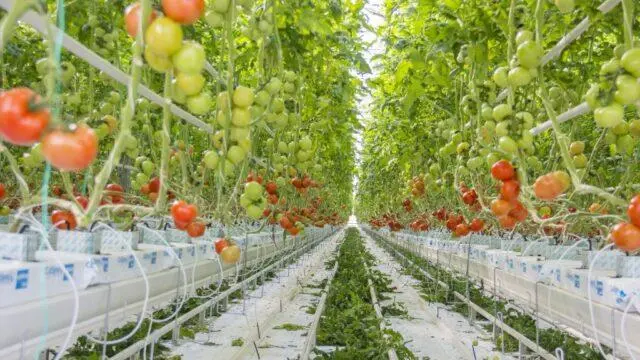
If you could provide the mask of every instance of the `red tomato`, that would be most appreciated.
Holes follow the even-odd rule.
[[[87,209],[89,201],[86,197],[82,196],[77,196],[76,195],[75,200],[83,209]]]
[[[95,159],[98,151],[98,137],[92,129],[81,123],[74,131],[55,130],[44,136],[42,143],[42,151],[46,160],[59,170],[68,171],[77,171],[82,170],[89,166]]]
[[[514,218],[519,222],[525,221],[528,216],[528,212],[527,210],[520,201],[516,201],[513,205],[513,208],[509,211],[508,215]]]
[[[64,210],[56,210],[52,212],[51,219],[52,224],[59,229],[66,230],[74,230],[77,226],[77,222],[75,216],[71,212]]]
[[[149,194],[151,192],[150,187],[150,185],[148,184],[146,184],[142,186],[140,190],[141,192],[141,193],[145,194]]]
[[[289,229],[293,227],[293,224],[289,218],[285,216],[283,216],[280,220],[280,226],[284,229]]]
[[[117,184],[109,184],[105,187],[106,193],[106,195],[111,197],[111,202],[115,204],[121,203],[124,202],[124,201],[121,195],[124,191],[123,187]]]
[[[151,192],[148,194],[150,201],[155,202],[158,198],[158,193],[156,192]]]
[[[474,218],[470,224],[470,227],[471,231],[478,232],[482,231],[482,230],[484,227],[484,221],[478,218]]]
[[[513,179],[515,176],[515,170],[511,163],[505,160],[501,160],[495,163],[494,163],[491,169],[491,174],[495,179],[505,181]]]
[[[168,17],[181,24],[191,24],[197,21],[202,15],[205,8],[205,4],[204,0],[162,0],[162,7],[164,12]]]
[[[181,200],[173,203],[171,207],[171,213],[173,218],[175,222],[187,225],[193,221],[196,217],[198,213],[196,205],[186,203],[186,202]]]
[[[126,30],[129,35],[134,38],[137,36],[139,25],[139,20],[141,16],[141,5],[138,1],[128,6],[125,10],[125,24]],[[158,17],[158,11],[152,9],[151,13],[149,16],[147,24],[149,24]]]
[[[622,250],[629,252],[633,252],[640,249],[640,228],[633,224],[627,223],[620,223],[613,227],[611,233],[611,237],[616,246]]]
[[[477,198],[477,194],[474,189],[470,191],[464,192],[462,198],[464,203],[468,205],[472,205],[476,202]]]
[[[458,224],[456,227],[454,232],[456,236],[461,237],[468,235],[470,231],[469,232],[469,227],[465,224]]]
[[[274,194],[270,194],[272,195],[268,195],[267,199],[270,204],[275,205],[278,203],[278,196]]]
[[[187,227],[187,232],[190,237],[195,238],[200,237],[204,235],[206,229],[205,225],[201,222],[191,222]]]
[[[215,241],[215,249],[216,253],[220,254],[225,248],[229,246],[229,241],[223,238],[220,238]]]
[[[571,182],[570,175],[563,171],[556,171],[542,176],[538,177],[533,186],[536,197],[543,200],[553,200],[569,189]]]
[[[503,181],[500,192],[502,196],[505,200],[511,201],[517,199],[519,195],[520,191],[520,183],[516,180],[509,180],[504,182]]]
[[[160,181],[159,177],[154,177],[154,178],[150,180],[149,185],[148,183],[150,192],[154,193],[158,193],[160,189]]]
[[[286,230],[290,235],[294,236],[294,237],[298,235],[300,231],[300,229],[294,226]]]
[[[628,207],[627,212],[629,218],[631,222],[632,223],[636,226],[640,226],[640,195],[636,195],[631,201]]]
[[[6,189],[4,184],[0,183],[0,200],[4,198],[6,194]]]
[[[271,209],[267,209],[269,208],[265,209],[264,209],[263,213],[263,217],[268,217],[271,213]]]
[[[508,215],[504,215],[506,216],[500,216],[498,219],[501,226],[506,229],[513,229],[517,223],[516,219]]]
[[[265,189],[266,190],[268,194],[275,195],[277,194],[277,188],[278,188],[276,183],[272,181],[271,181],[266,184]]]
[[[500,217],[508,214],[512,207],[512,206],[508,201],[500,199],[496,199],[491,202],[491,209],[494,215]]]
[[[16,88],[0,93],[0,135],[5,141],[15,145],[26,146],[31,145],[40,140],[43,132],[49,123],[50,119],[50,114],[48,109],[42,108],[40,96],[30,89],[26,88]]]
[[[292,185],[297,188],[302,188],[302,180],[300,178],[296,177],[292,179],[291,182]]]

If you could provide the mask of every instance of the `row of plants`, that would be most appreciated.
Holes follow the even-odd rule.
[[[423,292],[423,298],[427,301],[449,305],[451,310],[467,316],[469,310],[467,305],[456,298],[454,292],[465,295],[474,303],[482,308],[495,317],[499,313],[503,313],[503,322],[536,343],[536,321],[534,317],[518,309],[494,295],[487,295],[482,284],[476,284],[463,276],[457,275],[431,262],[408,249],[388,240],[374,232],[370,232],[372,236],[378,245],[382,247],[404,267],[405,271],[416,279],[420,281],[420,287]],[[578,339],[554,327],[538,328],[539,343],[540,347],[551,353],[555,353],[555,348],[563,348],[566,359],[604,360],[605,358],[592,344],[586,344]],[[519,350],[519,341],[508,334],[495,337],[496,348],[502,349],[503,344],[506,352],[514,352]],[[399,253],[411,262],[409,263],[400,261]],[[484,327],[488,331],[493,331],[493,325],[489,323]],[[419,270],[425,270],[433,279],[429,278]],[[448,284],[445,289],[438,281]],[[610,353],[610,349],[605,348],[606,352]]]
[[[619,249],[632,253],[640,249],[640,185],[637,180],[640,169],[640,83],[640,42],[636,25],[640,19],[635,1],[623,0],[604,13],[598,9],[603,1],[577,1],[571,0],[427,1],[385,1],[379,8],[386,22],[377,31],[384,49],[373,59],[379,72],[368,82],[373,98],[371,117],[365,126],[356,203],[357,215],[375,227],[389,227],[393,232],[406,227],[416,231],[445,227],[459,238],[473,232],[517,231],[524,234],[557,235],[563,240],[575,235],[592,237],[601,248],[609,238]],[[554,56],[549,51],[586,18],[590,19],[590,25],[583,34]],[[560,123],[573,108],[588,108],[570,121]]]
[[[377,294],[393,291],[389,288],[390,280],[380,273],[370,272],[367,268],[374,264],[375,259],[366,249],[358,229],[349,227],[346,231],[345,239],[341,246],[336,260],[338,268],[329,288],[326,305],[317,330],[317,345],[337,346],[335,350],[323,351],[316,348],[314,352],[322,359],[387,359],[389,350],[393,348],[400,359],[415,359],[414,355],[404,345],[402,336],[393,330],[380,328],[382,319],[377,318],[372,302],[368,279],[372,280]]]
[[[183,315],[205,303],[215,294],[226,291],[230,286],[228,280],[224,279],[220,285],[213,283],[208,286],[196,289],[195,296],[186,299],[178,311],[176,317]],[[96,360],[102,358],[102,345],[92,342],[85,336],[81,336],[67,352],[64,359],[77,360],[83,359]],[[137,342],[145,339],[150,331],[156,330],[166,325],[168,322],[152,322],[148,319],[144,319],[139,328],[129,339],[114,345],[107,345],[105,354],[110,357],[115,355]],[[170,349],[161,342],[171,340],[173,334],[169,332],[160,339],[154,346],[154,358],[162,360],[180,360],[180,355],[171,355]],[[180,337],[193,339],[197,332],[209,331],[200,322],[198,317],[194,317],[183,324],[180,330]],[[174,299],[171,304],[161,309],[154,311],[151,317],[156,320],[169,318],[175,313],[177,308],[182,303],[181,299]],[[261,268],[254,267],[246,269],[241,268],[241,272],[238,276],[238,281],[248,278],[266,268],[279,261],[280,257],[271,257],[268,261],[264,262]],[[107,340],[119,339],[130,333],[135,328],[136,322],[132,321],[107,333]],[[271,270],[264,273],[264,276],[258,277],[256,281],[257,286],[263,285],[263,281],[268,282],[276,276],[276,270]],[[243,297],[242,289],[238,289],[229,295],[228,300],[232,301]],[[215,306],[213,316],[217,316],[226,311],[219,303]],[[295,263],[297,258],[290,258],[284,265]]]

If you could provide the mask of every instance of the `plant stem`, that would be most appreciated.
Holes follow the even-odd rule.
[[[622,0],[623,16],[623,32],[624,36],[625,48],[627,51],[633,47],[633,22],[634,20],[633,15],[634,9],[633,0]]]
[[[170,71],[165,74],[164,91],[165,102],[163,106],[162,129],[162,138],[161,161],[159,173],[160,186],[157,200],[154,209],[154,213],[160,213],[165,209],[167,200],[167,195],[169,175],[170,138],[170,132],[172,116],[169,103],[170,93],[172,89],[172,73]]]
[[[80,226],[88,226],[91,222],[94,214],[100,203],[105,186],[116,164],[120,162],[121,155],[125,148],[125,142],[127,137],[131,136],[131,121],[135,113],[135,101],[138,95],[138,87],[140,80],[144,63],[142,59],[143,43],[143,35],[144,31],[138,31],[137,37],[133,51],[131,70],[131,78],[128,85],[128,93],[127,100],[122,110],[120,118],[120,130],[108,159],[104,164],[102,169],[98,174],[95,180],[94,190],[91,197],[85,214],[81,219]],[[151,12],[151,0],[141,0],[142,9],[141,14],[140,25],[141,29],[145,29],[147,21]]]

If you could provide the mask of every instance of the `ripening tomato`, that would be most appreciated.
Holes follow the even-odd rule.
[[[520,201],[516,201],[513,205],[513,208],[509,211],[508,215],[514,218],[519,222],[525,221],[528,216],[528,212],[527,210]]]
[[[51,132],[44,136],[42,143],[42,149],[43,155],[48,162],[58,169],[64,171],[77,171],[82,170],[89,166],[96,158],[98,150],[98,138],[94,131],[86,125],[80,124],[74,130],[68,131],[60,129]]]
[[[54,210],[51,215],[51,221],[53,225],[59,229],[66,230],[74,230],[77,226],[77,222],[75,216],[71,212],[64,210]]]
[[[229,242],[227,239],[223,238],[220,238],[215,241],[215,249],[216,253],[220,254],[225,248],[229,246]]]
[[[50,111],[42,106],[40,96],[29,88],[16,88],[0,93],[0,137],[11,144],[23,146],[29,146],[40,140],[43,132],[49,123],[50,119]]]
[[[500,216],[498,219],[501,226],[505,229],[513,229],[517,223],[516,219],[508,215],[504,215],[506,216]]]
[[[300,233],[300,229],[297,227],[294,226],[288,229],[287,230],[287,231],[290,235],[295,237],[296,236]]]
[[[203,14],[205,8],[205,4],[204,0],[162,0],[162,9],[165,14],[176,22],[187,25],[196,22]]]
[[[4,184],[2,183],[0,183],[0,200],[4,198],[6,195],[6,189]]]
[[[632,223],[636,226],[640,226],[640,195],[636,195],[631,201],[629,205],[627,210],[627,214],[631,222]]]
[[[190,237],[195,238],[200,237],[204,235],[206,229],[204,224],[201,222],[196,221],[191,223],[187,226],[187,232]]]
[[[458,224],[455,229],[454,234],[459,237],[462,237],[468,235],[470,231],[469,232],[469,227],[465,224]]]
[[[89,201],[86,197],[82,196],[77,196],[76,195],[75,200],[83,209],[87,209]]]
[[[509,161],[501,160],[495,163],[494,163],[491,169],[491,174],[495,179],[505,181],[513,179],[515,176],[515,169]]]
[[[613,227],[610,235],[613,241],[617,247],[624,251],[633,252],[640,249],[640,228],[633,224],[627,223],[620,223]]]
[[[139,20],[141,16],[141,5],[138,1],[128,6],[125,10],[125,24],[126,30],[129,35],[134,38],[137,36],[139,25]],[[149,16],[147,24],[149,24],[158,17],[158,11],[152,9],[151,13]]]
[[[491,210],[493,214],[499,217],[502,216],[507,215],[512,208],[512,206],[508,201],[501,199],[496,199],[491,202]]]
[[[293,227],[294,226],[290,219],[286,216],[283,216],[280,220],[280,226],[284,229],[289,229]]]
[[[233,244],[232,244],[223,249],[220,255],[224,263],[228,264],[232,264],[236,263],[239,259],[241,254],[240,249],[237,245]]]
[[[478,218],[474,218],[470,224],[469,228],[470,228],[471,231],[478,232],[482,231],[482,230],[484,227],[484,221]]]
[[[278,188],[276,183],[272,181],[271,181],[266,184],[265,189],[266,190],[268,194],[275,195],[277,194],[277,190]]]
[[[192,222],[196,217],[198,213],[196,205],[186,203],[186,202],[181,200],[173,203],[171,207],[171,213],[173,218],[176,223],[179,222],[188,224]]]
[[[500,193],[503,199],[509,201],[517,199],[519,195],[520,191],[520,183],[516,180],[508,180],[503,183],[500,190]]]
[[[535,182],[533,186],[536,197],[543,200],[552,200],[568,190],[571,184],[570,175],[563,171],[556,171],[539,177]]]
[[[160,17],[153,21],[146,30],[145,35],[146,44],[151,52],[159,56],[168,57],[174,54],[182,47],[183,33],[182,29],[179,24],[178,24],[167,17]]]
[[[159,177],[153,177],[155,178],[151,179],[148,185],[149,185],[149,189],[151,193],[158,193],[160,189],[160,181]]]

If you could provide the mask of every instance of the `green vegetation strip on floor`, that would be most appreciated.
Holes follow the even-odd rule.
[[[372,303],[367,280],[370,276],[378,294],[393,291],[387,286],[392,282],[378,271],[367,271],[367,266],[373,265],[374,257],[366,251],[359,230],[351,228],[346,231],[346,237],[337,259],[338,265],[338,270],[332,281],[327,298],[326,306],[317,331],[317,344],[338,346],[338,349],[332,352],[315,351],[321,359],[387,359],[389,350],[394,348],[399,359],[415,359],[414,355],[407,349],[400,334],[390,329],[380,330],[380,324],[382,320],[377,318]]]
[[[437,282],[432,280],[427,277],[415,267],[405,267],[406,273],[421,281],[420,287],[424,299],[430,302],[452,305],[452,310],[467,316],[468,310],[466,304],[457,301],[453,295],[454,291],[462,294],[466,294],[466,278],[458,278],[449,271],[434,265],[425,259],[402,247],[383,239],[375,233],[371,233],[373,238],[379,245],[388,250],[395,250],[404,256],[421,269],[427,272],[435,279],[448,284],[449,290],[439,286]],[[522,334],[532,341],[536,342],[536,334],[535,319],[529,315],[521,313],[508,306],[507,302],[484,295],[481,289],[469,286],[469,296],[472,302],[476,304],[494,316],[499,312],[504,315],[504,323]],[[539,329],[540,346],[552,354],[558,346],[564,350],[566,359],[597,360],[604,360],[603,356],[590,344],[585,344],[563,331],[553,328]],[[505,352],[518,352],[518,340],[505,333],[504,336],[496,337],[496,345],[501,349],[503,341]],[[492,331],[492,324],[487,324],[486,329]],[[397,258],[395,251],[388,251],[393,256]],[[608,353],[609,349],[604,348]]]

